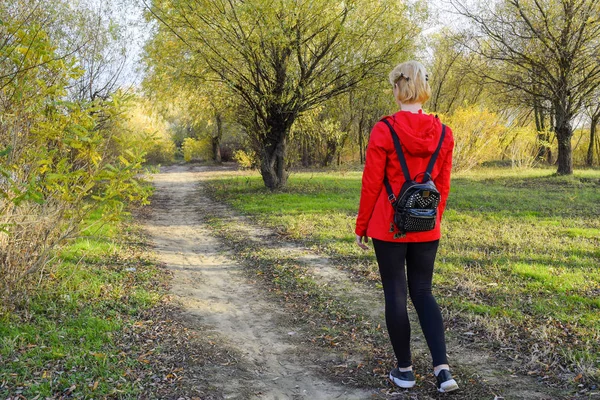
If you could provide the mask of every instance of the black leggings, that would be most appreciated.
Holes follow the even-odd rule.
[[[422,330],[431,353],[434,366],[447,363],[445,339],[442,316],[436,301],[431,292],[433,269],[439,241],[416,243],[405,243],[389,242],[373,239],[374,246],[383,286],[385,298],[385,314],[387,327],[391,342],[400,368],[405,368],[412,365],[410,346],[410,325],[407,310],[407,283],[412,302],[417,312]]]

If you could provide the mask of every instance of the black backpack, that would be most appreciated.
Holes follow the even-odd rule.
[[[390,227],[390,232],[394,232],[396,227],[399,231],[394,235],[394,239],[401,237],[407,232],[416,232],[434,230],[437,217],[437,208],[441,200],[441,196],[432,179],[431,174],[446,134],[446,127],[442,123],[442,131],[439,143],[428,164],[426,171],[418,174],[415,179],[411,179],[406,160],[402,151],[399,138],[391,125],[385,118],[381,120],[388,126],[405,179],[404,183],[397,198],[396,197],[386,176],[384,176],[384,182],[388,195],[388,199],[394,209],[394,220]],[[416,180],[420,175],[424,175],[420,183]]]

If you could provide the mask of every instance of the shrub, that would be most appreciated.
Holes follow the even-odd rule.
[[[590,139],[590,128],[586,129],[579,129],[575,130],[573,137],[573,161],[575,165],[587,165],[587,156],[589,147]],[[595,144],[593,147],[593,157],[594,165],[599,165],[600,161],[600,142],[597,136],[600,132],[598,128],[596,131],[596,137]]]
[[[537,156],[538,144],[538,132],[534,129],[530,127],[523,127],[521,128],[515,128],[510,131],[509,135],[511,135],[510,139],[508,139],[504,149],[504,154],[510,161],[511,168],[530,168],[539,163]]]
[[[258,164],[258,157],[254,151],[236,150],[233,157],[241,169],[250,169],[257,168]]]
[[[145,158],[147,163],[152,164],[158,164],[169,163],[173,162],[177,150],[173,141],[164,138],[160,138],[153,142],[149,149],[147,149]]]
[[[145,162],[149,164],[169,163],[173,161],[177,150],[170,133],[167,122],[153,110],[148,101],[140,98],[135,98],[132,102],[126,118],[123,122],[122,131],[127,133],[127,139],[124,145],[133,146],[141,150],[145,153]]]
[[[185,162],[196,161],[204,161],[212,159],[212,150],[211,143],[209,138],[196,139],[188,137],[183,140],[182,149],[183,154]]]
[[[451,115],[446,116],[443,120],[452,128],[455,140],[455,145],[453,157],[453,170],[460,171],[468,170],[487,161],[497,159],[501,156],[502,152],[500,145],[507,132],[507,128],[501,118],[497,115],[483,108],[472,106],[474,107],[459,108]]]
[[[145,202],[150,191],[135,179],[140,172],[144,153],[122,129],[128,96],[118,93],[92,100],[67,100],[67,88],[83,73],[72,59],[60,55],[58,40],[36,23],[34,13],[27,11],[21,14],[0,2],[0,34],[4,32],[5,40],[0,41],[0,70],[13,72],[0,76],[0,185],[0,312],[15,308],[17,301],[25,298],[38,281],[48,277],[48,264],[57,255],[57,249],[85,229],[89,215],[99,209],[103,209],[103,217],[98,223],[119,215],[128,201]]]

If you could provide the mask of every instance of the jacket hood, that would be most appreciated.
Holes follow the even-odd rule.
[[[403,149],[413,156],[418,157],[427,157],[433,154],[439,142],[441,135],[442,125],[439,119],[435,115],[424,114],[420,109],[419,113],[413,113],[405,111],[400,111],[396,113],[389,118],[401,142]]]

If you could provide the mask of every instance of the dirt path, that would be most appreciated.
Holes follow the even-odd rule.
[[[272,230],[257,226],[247,219],[232,212],[228,207],[214,202],[205,196],[199,184],[205,179],[219,174],[219,169],[197,166],[174,166],[165,168],[153,178],[157,191],[154,197],[152,218],[146,225],[161,260],[173,271],[172,293],[186,311],[190,325],[200,327],[210,340],[218,341],[223,350],[235,355],[235,368],[212,368],[209,380],[225,398],[254,399],[364,399],[382,398],[383,394],[377,390],[363,390],[328,381],[321,366],[323,357],[301,340],[303,327],[292,325],[279,305],[273,302],[263,293],[264,287],[249,281],[241,266],[235,262],[226,245],[216,238],[202,220],[203,215],[209,213],[226,215],[227,223],[235,225],[241,237],[293,257],[310,269],[315,279],[331,287],[333,292],[358,312],[383,325],[383,305],[382,294],[370,287],[353,282],[344,270],[335,266],[328,258],[295,244],[279,240]],[[484,381],[507,399],[560,399],[558,392],[539,384],[535,379],[511,374],[511,365],[498,366],[498,360],[489,354],[451,339],[448,350],[451,360],[473,372],[470,378]],[[416,328],[414,332],[416,355],[426,351],[424,340],[418,340],[420,333]],[[429,395],[403,393],[394,398],[432,399]],[[467,390],[453,398],[472,398]]]
[[[234,399],[337,399],[361,399],[372,398],[372,392],[337,385],[324,379],[315,365],[307,364],[303,350],[290,340],[299,327],[283,326],[279,323],[283,312],[278,305],[267,301],[258,288],[244,277],[241,266],[231,259],[222,243],[212,236],[199,217],[197,188],[199,173],[204,169],[175,166],[166,169],[153,177],[156,190],[151,220],[147,222],[146,228],[153,241],[159,257],[174,273],[172,292],[186,310],[192,323],[200,324],[208,334],[218,338],[233,352],[241,355],[239,374],[222,375],[215,371],[215,376],[211,377],[212,384],[221,390],[225,398]]]

